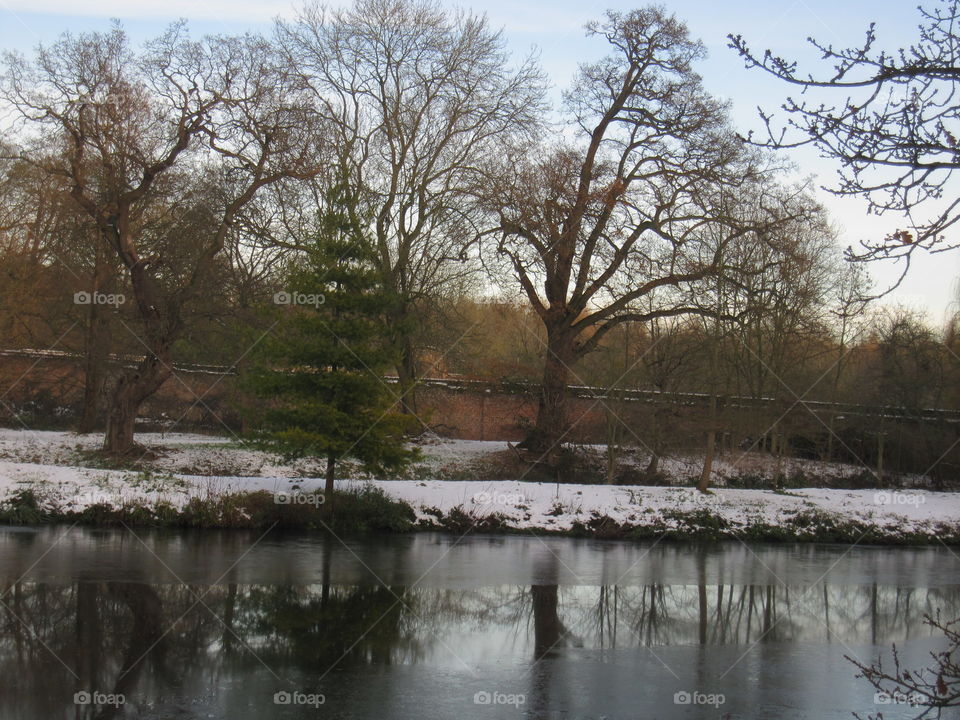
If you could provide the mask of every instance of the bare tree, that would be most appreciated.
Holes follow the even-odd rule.
[[[911,255],[918,246],[933,251],[944,251],[960,244],[944,235],[960,220],[960,202],[949,182],[960,165],[957,136],[960,132],[960,106],[957,102],[957,82],[960,77],[960,38],[956,32],[960,18],[960,0],[936,0],[921,11],[920,37],[912,46],[891,52],[875,50],[877,38],[875,25],[871,23],[862,46],[842,49],[809,40],[833,68],[820,76],[802,73],[795,62],[766,51],[761,57],[752,52],[742,36],[730,36],[731,45],[745,60],[748,68],[759,68],[805,92],[821,87],[847,95],[844,101],[832,104],[788,97],[782,108],[788,116],[785,124],[775,125],[773,115],[760,110],[769,135],[758,142],[769,147],[788,148],[812,144],[826,157],[840,161],[839,180],[830,191],[840,196],[866,197],[870,212],[880,215],[890,212],[902,214],[910,226],[894,229],[881,241],[862,241],[862,248],[850,254],[857,259],[903,258],[906,273]],[[919,206],[933,213],[925,218],[914,217]]]
[[[821,301],[837,281],[836,267],[840,257],[835,248],[835,236],[823,209],[801,189],[782,189],[794,209],[781,225],[762,231],[763,241],[738,243],[728,250],[728,263],[737,269],[702,293],[703,302],[714,308],[716,317],[736,318],[736,321],[704,321],[704,344],[711,349],[711,359],[706,375],[711,378],[711,426],[707,440],[708,458],[701,476],[701,491],[709,481],[711,458],[718,430],[717,395],[720,388],[755,399],[757,408],[750,434],[759,444],[769,438],[769,448],[776,453],[779,467],[788,440],[783,425],[787,417],[776,403],[771,411],[765,409],[765,399],[779,396],[788,407],[810,386],[796,383],[806,375],[812,360],[824,351],[818,339],[824,336],[825,319]]]
[[[357,0],[351,8],[336,10],[309,5],[295,22],[278,24],[279,40],[312,89],[323,114],[331,122],[346,174],[366,192],[374,219],[373,237],[384,282],[398,298],[391,324],[401,359],[398,369],[406,411],[416,411],[412,391],[417,375],[417,318],[427,315],[432,302],[465,277],[475,275],[478,266],[470,263],[469,243],[476,235],[474,214],[467,191],[482,182],[482,161],[538,119],[543,85],[538,71],[531,59],[512,70],[501,34],[491,31],[484,17],[446,12],[435,0]]]
[[[832,379],[829,397],[831,402],[835,405],[840,401],[841,382],[848,365],[848,356],[851,346],[855,345],[865,328],[866,311],[869,303],[867,299],[871,285],[871,279],[864,265],[852,263],[844,266],[839,275],[833,295],[833,306],[830,310],[833,322],[837,356],[833,366]],[[837,417],[837,410],[834,406],[828,413],[825,459],[832,459],[834,453],[835,425]]]
[[[877,401],[904,409],[918,418],[925,408],[940,408],[945,385],[946,366],[945,348],[935,332],[926,322],[922,314],[899,308],[879,313],[875,320],[876,355],[873,376]]]
[[[20,157],[68,185],[74,202],[94,221],[98,241],[116,253],[129,282],[142,331],[143,361],[120,376],[109,409],[104,450],[123,455],[134,448],[134,422],[141,404],[171,376],[173,346],[183,331],[182,305],[193,297],[241,211],[262,188],[289,177],[310,177],[317,173],[317,145],[321,135],[295,75],[261,38],[216,37],[193,42],[182,22],[135,52],[118,24],[108,32],[64,36],[52,46],[38,48],[34,61],[6,53],[0,95],[20,113]],[[182,240],[175,248],[164,246],[165,230],[189,213],[204,213],[204,230]],[[195,191],[213,184],[223,189],[215,205],[193,201]],[[165,212],[170,220],[156,228],[151,224]]]
[[[604,22],[589,25],[588,32],[607,39],[613,54],[597,63],[583,65],[573,88],[565,94],[569,121],[556,135],[570,139],[554,145],[540,144],[507,158],[514,172],[490,194],[489,208],[499,215],[497,253],[506,261],[546,329],[546,352],[537,422],[526,444],[544,453],[554,450],[565,434],[567,385],[572,366],[618,324],[704,311],[693,300],[699,283],[724,271],[726,247],[776,216],[772,211],[779,198],[755,194],[758,204],[746,218],[733,197],[760,175],[758,166],[729,129],[724,105],[707,94],[691,65],[705,54],[701,44],[690,39],[686,26],[656,7],[623,14],[610,12]],[[654,309],[642,307],[639,301],[658,290],[663,303]]]
[[[670,432],[675,428],[678,409],[675,403],[661,398],[666,394],[676,392],[703,363],[699,355],[702,348],[690,327],[689,318],[654,318],[647,325],[647,342],[640,356],[640,367],[646,386],[656,391],[661,396],[649,402],[650,412],[649,426],[643,437],[649,439],[649,450],[651,454],[644,472],[647,478],[653,480],[657,478],[661,461],[670,446]],[[658,304],[656,298],[650,298],[651,309]]]
[[[751,434],[761,443],[769,435],[771,450],[782,456],[786,439],[778,421],[770,424],[759,402],[768,397],[780,397],[789,407],[810,385],[798,386],[798,381],[804,379],[812,360],[824,350],[816,340],[822,336],[827,321],[822,302],[838,281],[837,269],[840,258],[835,246],[835,235],[822,208],[808,197],[809,212],[802,220],[790,223],[768,236],[767,242],[748,246],[738,246],[737,264],[756,271],[744,273],[737,285],[726,289],[725,300],[733,314],[743,311],[744,320],[729,329],[735,341],[732,352],[734,365],[743,393],[757,401],[758,413]],[[783,411],[773,407],[773,418],[779,417]]]
[[[9,313],[5,321],[24,327],[45,328],[54,335],[50,339],[34,333],[31,340],[47,347],[51,342],[61,350],[80,350],[83,354],[83,397],[77,428],[79,432],[90,432],[98,417],[107,375],[107,361],[111,346],[113,308],[96,303],[70,308],[68,299],[76,292],[111,294],[117,292],[118,261],[108,248],[92,240],[96,231],[90,219],[71,199],[69,186],[59,178],[54,178],[33,164],[17,159],[12,148],[0,149],[8,158],[0,167],[0,249],[12,287],[6,291],[16,295],[3,303]],[[39,276],[50,273],[53,267],[58,277],[54,285],[42,282]],[[18,333],[7,324],[6,342],[16,342]],[[72,339],[82,333],[83,343],[79,349]],[[29,322],[29,317],[43,322]],[[83,333],[71,331],[82,327]]]

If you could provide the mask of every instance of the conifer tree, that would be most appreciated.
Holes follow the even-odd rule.
[[[416,456],[403,442],[410,418],[400,413],[382,373],[395,363],[385,323],[395,299],[380,280],[357,194],[343,182],[328,192],[317,230],[288,276],[287,291],[275,295],[281,317],[265,342],[246,384],[262,400],[261,427],[257,437],[259,444],[289,459],[308,457],[326,458],[325,504],[331,507],[337,460],[349,457],[358,460],[371,472],[397,471]]]

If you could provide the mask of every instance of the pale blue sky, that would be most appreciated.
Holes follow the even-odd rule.
[[[743,130],[757,126],[756,105],[774,109],[787,93],[787,88],[755,71],[746,71],[736,54],[725,46],[727,33],[742,33],[757,50],[769,47],[786,56],[816,62],[816,56],[805,42],[808,35],[835,45],[859,44],[870,21],[877,22],[879,46],[894,49],[914,40],[920,18],[912,0],[785,0],[775,3],[746,0],[672,0],[663,4],[688,24],[693,34],[707,45],[711,56],[699,68],[710,91],[731,101],[735,123]],[[65,30],[105,29],[108,18],[119,17],[135,40],[154,35],[170,22],[185,16],[196,34],[268,29],[272,16],[292,14],[294,5],[286,0],[17,0],[0,0],[0,47],[28,51],[39,42],[49,43]],[[559,89],[569,82],[579,61],[592,59],[604,52],[602,42],[585,40],[582,29],[586,21],[600,17],[606,8],[627,10],[642,3],[606,0],[595,4],[563,0],[548,3],[525,0],[477,0],[473,2],[449,3],[486,13],[495,27],[503,27],[510,45],[519,55],[537,47],[544,67]],[[954,295],[953,287],[960,274],[960,252],[916,258],[909,277],[891,301],[927,310],[932,321],[941,323]],[[822,196],[841,230],[841,245],[855,244],[859,239],[881,235],[898,223],[894,219],[884,222],[865,216],[863,202]],[[828,184],[832,178],[833,165],[818,158],[812,151],[791,154],[803,174],[815,175]],[[894,273],[875,267],[874,274],[880,283],[891,280]]]

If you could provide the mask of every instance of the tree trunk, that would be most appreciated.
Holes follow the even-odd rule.
[[[85,350],[84,367],[84,385],[81,415],[76,432],[83,434],[92,433],[96,427],[101,405],[101,399],[106,380],[107,344],[103,333],[95,327],[102,324],[102,319],[90,317],[91,326]],[[91,314],[103,312],[99,310],[91,310]]]
[[[84,359],[84,386],[81,416],[78,425],[78,432],[84,434],[92,432],[97,424],[105,382],[110,343],[109,307],[92,301],[89,306],[87,331],[85,340]],[[98,243],[95,260],[93,289],[94,293],[112,293],[115,285],[115,276],[113,267],[106,260],[102,242]]]
[[[784,465],[785,437],[781,431],[774,434],[775,448],[775,473],[774,486],[777,490],[781,489],[784,483],[784,473],[783,469]]]
[[[415,417],[417,416],[417,392],[416,385],[419,378],[416,360],[416,351],[411,333],[413,324],[413,315],[412,308],[407,300],[400,300],[390,313],[392,336],[390,340],[398,358],[396,366],[400,397],[400,408],[402,413]],[[392,277],[389,281],[392,287],[395,280]]]
[[[129,273],[131,286],[139,315],[144,325],[147,354],[134,370],[123,372],[115,389],[108,413],[104,449],[107,453],[121,455],[130,453],[134,448],[134,426],[140,407],[172,374],[172,361],[171,348],[182,330],[181,303],[187,298],[183,292],[175,303],[166,300],[156,277],[150,274],[148,263],[133,258],[120,252]],[[122,236],[118,233],[111,243],[118,248],[123,248]]]
[[[706,493],[710,483],[715,452],[717,429],[716,430],[717,400],[716,395],[712,395],[710,402],[710,426],[707,436],[707,443],[703,467],[700,478],[697,485],[697,489],[702,493]]]
[[[884,441],[885,437],[882,427],[883,424],[881,420],[881,429],[877,436],[877,471],[876,471],[879,487],[885,487],[884,470]]]
[[[417,413],[417,395],[416,386],[418,378],[416,364],[415,351],[409,338],[404,337],[401,341],[401,359],[397,366],[398,380],[401,399],[401,412],[416,417]]]
[[[135,370],[126,372],[121,376],[113,395],[107,417],[107,425],[103,450],[109,454],[120,455],[128,454],[134,450],[134,425],[142,403],[154,393],[172,374],[169,354],[164,352],[164,356],[149,355],[141,361]]]
[[[661,424],[664,414],[664,409],[654,403],[651,419],[651,455],[646,468],[644,472],[647,478],[653,478],[658,472],[664,444],[662,439]],[[662,386],[658,386],[661,391],[663,390]]]
[[[327,459],[325,479],[324,499],[323,508],[326,513],[330,514],[333,512],[336,459],[333,455],[328,455]]]
[[[616,478],[616,471],[618,455],[616,448],[608,444],[607,452],[605,475],[605,484],[613,484]]]
[[[658,473],[661,456],[655,446],[645,471],[645,474],[649,479]]]
[[[606,461],[605,484],[614,484],[619,459],[622,451],[623,424],[616,411],[606,408]],[[615,393],[610,393],[612,402],[617,402],[617,408],[622,408],[621,392],[615,392],[616,397],[612,397]]]
[[[527,448],[547,455],[549,460],[559,449],[567,430],[567,402],[570,367],[575,359],[571,341],[561,334],[553,333],[548,329],[548,351],[545,359],[536,424],[524,443]]]
[[[834,429],[835,425],[835,420],[836,412],[832,408],[829,413],[828,430],[827,437],[826,456],[821,459],[829,462],[833,460],[833,442],[835,431]]]

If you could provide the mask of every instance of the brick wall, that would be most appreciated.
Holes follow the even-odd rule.
[[[831,411],[837,418],[834,428],[843,438],[832,444],[836,460],[875,463],[879,418],[883,418],[886,464],[921,473],[940,456],[940,469],[953,475],[960,473],[960,413],[949,411],[924,411],[923,417],[903,415],[897,409],[838,406],[811,402],[799,403],[790,397],[753,400],[734,398],[720,405],[720,447],[728,450],[761,441],[768,447],[790,443],[790,452],[819,456],[826,450],[828,434],[824,419]],[[709,397],[695,394],[662,395],[646,391],[635,391],[613,398],[591,388],[572,388],[567,407],[572,428],[565,439],[570,442],[605,443],[613,426],[624,443],[649,448],[658,434],[667,452],[690,452],[702,448],[709,423]],[[417,389],[417,416],[442,436],[463,439],[520,441],[535,420],[537,409],[536,387],[457,380],[430,380]],[[0,351],[0,424],[16,427],[71,427],[79,413],[84,388],[80,360],[68,354]],[[199,430],[223,434],[240,432],[243,424],[235,378],[216,368],[189,366],[180,368],[142,408],[142,427],[175,427],[179,431]],[[119,361],[112,368],[115,377]]]

